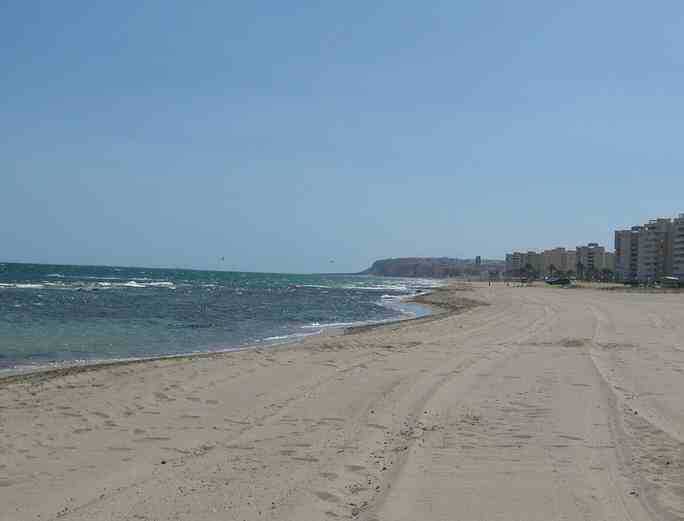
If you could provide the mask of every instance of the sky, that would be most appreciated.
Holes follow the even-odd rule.
[[[541,1],[356,1],[335,2],[137,1],[55,1],[7,0],[0,4],[0,261],[122,265],[280,272],[359,272],[377,258],[404,256],[504,257],[506,252],[599,242],[613,248],[613,230],[684,211],[684,6],[681,2],[583,1],[568,3]]]

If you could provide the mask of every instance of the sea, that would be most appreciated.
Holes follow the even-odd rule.
[[[405,319],[430,314],[426,307],[405,302],[405,297],[441,285],[437,280],[375,277],[358,275],[300,275],[173,269],[0,263],[0,374],[107,361],[126,360],[206,352],[226,351],[276,345],[319,334],[327,329]]]

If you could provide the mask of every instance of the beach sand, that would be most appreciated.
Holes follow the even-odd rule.
[[[0,381],[0,520],[319,520],[350,519],[386,521],[415,520],[610,520],[683,519],[684,510],[684,297],[676,294],[646,294],[544,287],[519,288],[482,285],[437,292],[428,298],[448,307],[450,314],[359,330],[350,334],[312,338],[294,346],[125,364],[16,377]],[[464,297],[489,304],[475,307]]]

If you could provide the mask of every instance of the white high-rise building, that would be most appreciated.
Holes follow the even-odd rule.
[[[619,230],[615,232],[615,271],[616,279],[624,282],[637,280],[638,239],[642,227],[636,226],[628,230]]]
[[[652,220],[643,226],[639,232],[638,237],[637,280],[644,282],[652,282],[656,281],[662,277],[671,274],[671,268],[670,247],[672,221],[669,219],[660,219]]]
[[[684,280],[684,214],[680,214],[678,218],[674,219],[671,230],[671,235],[672,275],[681,279]]]
[[[664,277],[673,275],[684,279],[684,213],[675,219],[661,218],[652,220],[641,226],[635,226],[628,230],[619,230],[615,232],[615,243],[616,253],[615,262],[618,279],[624,281],[633,281],[646,283],[658,281]]]

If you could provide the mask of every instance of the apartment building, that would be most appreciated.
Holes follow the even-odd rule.
[[[566,271],[564,266],[567,262],[567,252],[565,248],[555,248],[553,249],[542,251],[542,275],[545,276],[550,275],[555,272]]]
[[[653,282],[668,276],[675,276],[684,279],[684,214],[674,219],[662,218],[654,219],[641,226],[635,226],[628,230],[619,230],[615,232],[616,264],[616,271],[620,281]]]
[[[519,272],[523,265],[522,260],[523,254],[519,252],[514,252],[512,253],[506,254],[505,261],[505,272],[511,274],[509,273]]]
[[[574,275],[580,278],[590,275],[601,276],[603,271],[607,269],[613,272],[615,268],[615,255],[611,252],[607,252],[604,247],[596,243],[590,243],[586,246],[581,246],[573,250],[567,250],[562,247],[546,250],[541,253],[531,251],[525,252],[515,252],[507,254],[505,270],[509,275],[517,275],[524,271],[529,270],[542,277],[560,273]],[[684,268],[684,237],[682,243],[683,270]],[[683,237],[684,235],[684,218],[682,223]]]
[[[542,269],[542,255],[533,251],[529,251],[526,253],[518,252],[514,252],[506,255],[506,272],[510,274],[515,273],[519,273],[529,267],[533,271],[539,274]]]
[[[576,271],[576,252],[572,250],[566,250],[564,247],[554,248],[555,249],[545,250],[542,254],[542,267],[541,274],[544,276],[548,276],[552,274],[552,272],[562,272],[564,273]]]
[[[642,226],[638,234],[637,273],[637,280],[644,282],[651,282],[659,279],[672,273],[672,267],[670,254],[671,244],[671,233],[672,223],[671,219],[661,218],[653,220]]]
[[[577,263],[577,257],[576,250],[569,250],[566,254],[566,272],[570,272],[576,275]]]
[[[608,270],[613,271],[615,266],[614,258],[614,254],[605,250],[605,247],[601,246],[597,243],[590,243],[586,246],[578,246],[576,249],[576,256],[577,276],[581,278],[593,273],[600,273],[604,270]]]
[[[542,255],[536,252],[530,251],[526,254],[525,263],[525,267],[531,267],[535,273],[540,274],[542,269]]]
[[[548,276],[559,273],[564,273],[576,274],[581,277],[589,273],[599,273],[605,269],[614,270],[614,255],[610,252],[606,252],[604,247],[600,246],[596,243],[591,243],[587,246],[579,247],[574,250],[567,250],[562,247],[546,250],[541,253],[531,251],[525,252],[515,252],[507,254],[505,270],[507,274],[517,274],[527,269],[542,277]],[[577,269],[583,270],[580,274]],[[583,264],[578,266],[579,261]]]
[[[615,270],[616,280],[623,281],[637,281],[638,238],[642,227],[638,226],[634,226],[629,230],[619,230],[615,232]]]
[[[672,260],[672,275],[681,279],[684,280],[684,214],[680,214],[678,218],[674,219],[671,230]]]

